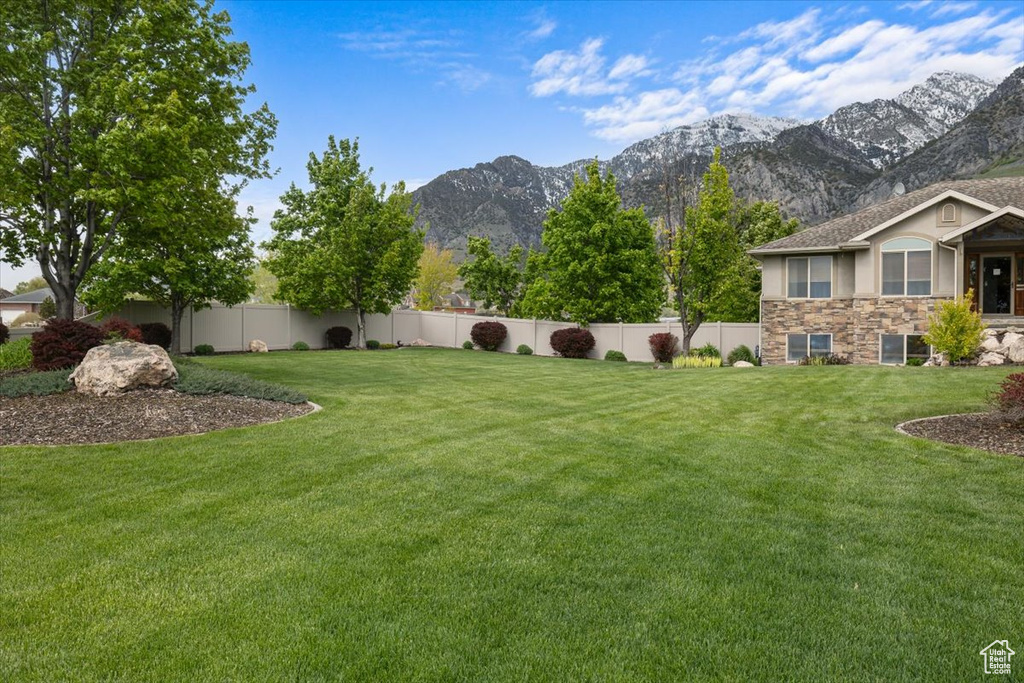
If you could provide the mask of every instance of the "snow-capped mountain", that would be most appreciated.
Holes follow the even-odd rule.
[[[967,74],[940,72],[892,99],[850,104],[817,122],[747,115],[721,115],[637,142],[611,159],[599,163],[602,172],[613,171],[626,206],[644,206],[651,217],[661,215],[664,177],[687,177],[692,187],[706,168],[715,147],[721,147],[734,189],[742,198],[777,200],[785,212],[807,225],[818,223],[870,200],[896,178],[914,185],[978,172],[1009,155],[1024,156],[1024,66],[998,85]],[[429,227],[427,238],[461,254],[468,235],[487,235],[501,251],[512,244],[537,245],[547,211],[560,205],[590,160],[579,160],[557,167],[539,167],[517,156],[506,156],[472,167],[447,172],[416,190],[413,198],[421,207],[417,224]],[[936,147],[955,148],[956,152],[935,156]],[[929,154],[927,163],[914,160]]]
[[[995,89],[996,84],[972,75],[949,72],[939,72],[928,78],[924,83],[914,86],[891,100],[877,99],[867,103],[856,103],[842,107],[818,123],[831,136],[851,142],[875,168],[881,169],[889,167],[943,134],[977,107],[980,102]]]

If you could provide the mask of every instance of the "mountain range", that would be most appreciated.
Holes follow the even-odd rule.
[[[615,174],[625,206],[643,206],[651,218],[662,214],[664,178],[681,176],[693,188],[707,167],[715,147],[719,147],[734,190],[743,200],[776,200],[785,214],[808,226],[886,198],[900,182],[907,191],[941,180],[973,176],[1000,165],[1019,166],[1024,158],[1024,67],[1019,67],[999,85],[966,73],[939,72],[895,97],[848,105],[817,121],[735,114],[718,115],[635,143],[598,166]],[[568,194],[575,178],[591,160],[579,160],[557,167],[542,167],[516,156],[504,156],[472,167],[447,172],[412,192],[420,208],[418,223],[427,229],[427,238],[462,255],[468,235],[485,235],[502,251],[514,244],[539,245],[543,220]]]

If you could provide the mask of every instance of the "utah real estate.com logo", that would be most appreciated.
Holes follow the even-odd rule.
[[[984,658],[984,674],[1005,674],[1007,675],[1011,673],[1011,657],[1016,653],[1010,649],[1008,640],[996,640],[979,652]]]

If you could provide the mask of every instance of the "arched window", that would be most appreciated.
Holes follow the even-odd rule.
[[[882,296],[929,296],[931,291],[932,245],[928,240],[910,237],[900,237],[882,244]]]
[[[941,222],[946,223],[956,222],[956,205],[953,203],[947,203],[942,206],[941,213]]]

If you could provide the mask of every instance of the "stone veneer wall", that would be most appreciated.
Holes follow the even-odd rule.
[[[945,299],[932,297],[928,298],[899,299],[862,298],[801,300],[762,300],[761,311],[762,339],[762,361],[766,364],[782,364],[786,362],[786,347],[787,335],[793,333],[811,333],[832,334],[832,352],[849,358],[856,364],[878,364],[880,334],[922,334],[927,331],[929,313],[933,313],[937,302]]]

